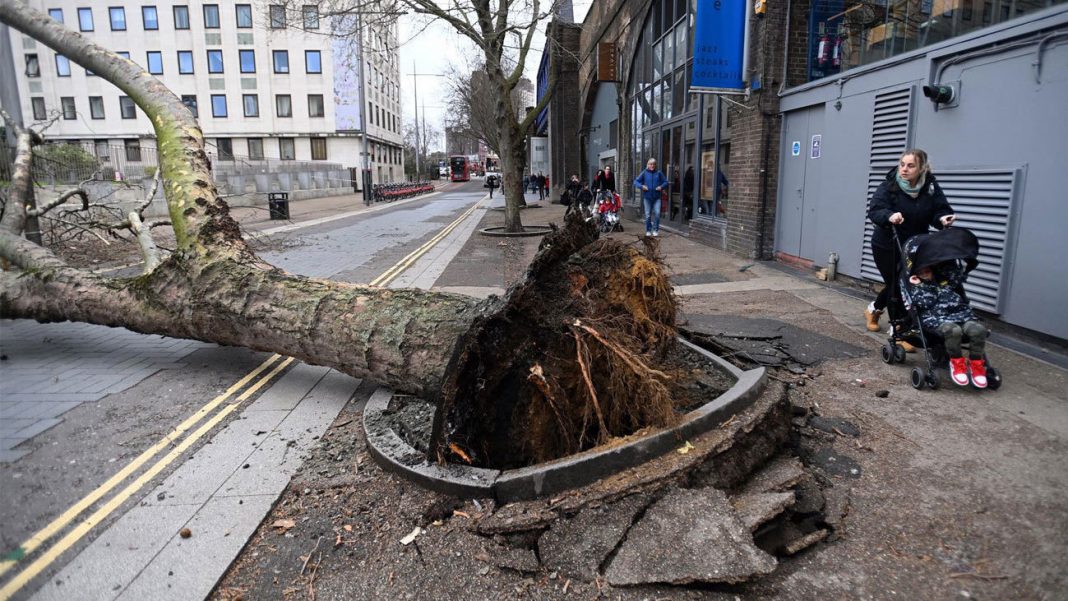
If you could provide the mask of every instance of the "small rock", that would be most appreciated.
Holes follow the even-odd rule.
[[[880,390],[875,392],[875,396],[878,398],[887,398],[889,395],[889,391],[884,389],[885,390]]]
[[[157,501],[163,501],[166,499],[166,495],[164,492],[160,492],[157,496]]]
[[[179,533],[181,538],[190,538],[192,533],[190,529],[191,528],[185,527],[181,529]]]
[[[247,463],[242,466],[242,469],[248,469],[250,466],[250,464],[247,464]]]
[[[490,571],[490,567],[488,566],[484,566],[479,570],[479,574],[483,576],[487,575]]]
[[[861,432],[857,426],[851,422],[841,418],[831,417],[817,416],[809,419],[809,425],[814,428],[830,433],[837,434],[842,434],[855,437],[859,436]]]

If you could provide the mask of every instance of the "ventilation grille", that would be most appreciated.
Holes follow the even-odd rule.
[[[896,165],[900,156],[908,147],[908,136],[909,116],[912,98],[912,87],[877,95],[875,101],[871,142],[866,212],[875,191],[884,180],[888,171]],[[863,277],[875,281],[882,281],[872,255],[870,246],[874,225],[866,219],[862,254],[861,273]]]
[[[954,227],[963,227],[970,230],[978,237],[980,245],[979,266],[969,275],[965,288],[972,306],[994,313],[1000,313],[1002,296],[1000,292],[1003,284],[1012,213],[1012,201],[1018,177],[1017,170],[968,169],[953,170],[939,170],[934,175],[958,217]]]

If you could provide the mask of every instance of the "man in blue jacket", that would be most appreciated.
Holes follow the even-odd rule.
[[[659,225],[661,209],[661,193],[669,187],[668,181],[664,174],[657,170],[657,162],[655,158],[650,158],[647,163],[647,168],[634,180],[633,187],[642,189],[642,194],[646,231],[646,236],[658,237],[659,233]]]

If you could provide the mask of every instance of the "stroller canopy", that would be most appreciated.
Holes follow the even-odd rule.
[[[920,269],[933,266],[949,261],[963,260],[966,264],[966,272],[970,272],[978,265],[979,243],[977,238],[970,230],[959,227],[953,227],[947,229],[919,235],[910,238],[905,245],[905,258],[910,274],[914,274]]]

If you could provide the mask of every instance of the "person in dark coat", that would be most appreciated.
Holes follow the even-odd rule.
[[[949,356],[951,378],[957,385],[966,386],[970,382],[977,388],[986,388],[988,384],[985,357],[985,341],[989,332],[977,319],[969,304],[959,292],[962,288],[965,278],[964,270],[954,262],[948,262],[932,267],[921,267],[909,278],[911,301],[919,312],[922,325],[925,329],[937,331],[943,338],[946,352]],[[969,358],[963,357],[962,342],[963,336],[969,337]]]
[[[884,311],[889,309],[891,321],[904,313],[899,293],[890,298],[890,289],[897,290],[896,280],[900,267],[900,256],[893,238],[892,228],[896,228],[902,242],[916,235],[927,233],[930,227],[942,229],[952,224],[956,217],[935,177],[931,172],[926,152],[918,149],[909,149],[902,154],[897,167],[891,170],[884,181],[874,193],[868,211],[868,218],[875,225],[871,243],[873,258],[886,286],[864,312],[869,331],[880,331],[879,319]],[[912,346],[901,341],[902,347],[911,352]]]
[[[565,189],[565,196],[566,200],[565,204],[569,205],[575,203],[577,199],[582,187],[577,174],[573,174]]]
[[[610,165],[606,165],[601,189],[616,192],[616,182],[614,173]]]
[[[539,194],[539,200],[543,200],[545,196],[546,188],[546,177],[543,173],[538,173],[536,181],[536,188]]]

